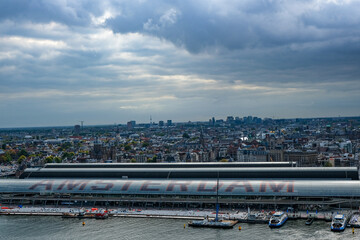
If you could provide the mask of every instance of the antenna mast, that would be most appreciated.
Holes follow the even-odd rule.
[[[215,222],[218,222],[219,204],[219,201],[218,203],[219,197],[218,191],[219,189],[219,171],[217,171],[217,178],[216,193],[216,213]]]

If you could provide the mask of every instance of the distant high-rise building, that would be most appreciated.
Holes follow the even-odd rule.
[[[172,120],[167,120],[167,126],[172,126]]]
[[[164,121],[159,121],[159,126],[162,127],[164,126]]]
[[[75,125],[74,128],[74,134],[75,136],[79,136],[80,135],[80,131],[81,129],[80,125]]]
[[[331,125],[326,125],[326,131],[327,133],[331,133]]]
[[[228,123],[232,123],[234,121],[234,117],[232,116],[228,116],[226,122]]]
[[[127,127],[130,129],[135,127],[136,125],[136,121],[132,120],[132,121],[127,122]]]
[[[262,119],[257,117],[253,117],[253,122],[256,123],[261,123],[262,121]]]

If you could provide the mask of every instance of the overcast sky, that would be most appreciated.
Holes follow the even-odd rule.
[[[360,1],[342,0],[303,0],[299,1],[253,0],[230,1],[218,0],[181,0],[177,1],[161,0],[102,1],[60,0],[1,0],[0,5],[0,127],[12,127],[74,125],[83,120],[85,125],[123,123],[133,119],[139,122],[148,122],[151,114],[153,121],[172,119],[174,122],[206,120],[212,117],[224,118],[229,115],[244,117],[248,115],[278,118],[339,116],[360,116]]]

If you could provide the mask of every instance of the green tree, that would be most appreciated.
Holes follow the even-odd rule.
[[[129,161],[132,163],[136,163],[136,159],[134,158],[133,158]]]
[[[19,164],[21,164],[26,160],[26,156],[25,155],[21,155],[17,160],[18,165]]]
[[[22,155],[26,157],[30,156],[29,155],[29,154],[26,150],[22,149],[18,152],[18,156],[22,156]]]
[[[185,134],[184,132],[182,137],[185,138],[189,139],[190,138],[189,134],[185,132]]]
[[[6,163],[7,161],[6,155],[4,154],[2,155],[0,155],[0,163]]]
[[[72,159],[75,157],[75,153],[73,152],[69,152],[69,158]]]
[[[219,161],[221,162],[229,162],[227,161],[229,160],[224,158]]]
[[[73,159],[75,155],[75,153],[73,152],[64,152],[61,157],[63,159],[67,159],[65,158],[69,159]]]
[[[71,142],[66,142],[62,144],[61,143],[61,148],[65,150],[66,150],[72,146]]]
[[[6,152],[11,156],[11,159],[16,159],[17,155],[15,151],[15,150],[12,149]]]
[[[147,162],[150,163],[156,163],[157,158],[156,157],[155,155],[154,157],[150,158],[147,159]]]
[[[68,152],[64,152],[61,157],[63,159],[69,158],[68,157]]]
[[[5,161],[8,163],[12,162],[13,160],[12,156],[8,153],[6,153],[5,156]]]
[[[324,166],[327,167],[333,167],[332,163],[330,162],[326,162]]]
[[[132,148],[131,147],[128,143],[127,145],[125,145],[124,149],[126,150],[124,151],[128,151]]]
[[[49,156],[45,158],[45,162],[48,163],[53,163],[54,161],[54,157],[53,156]]]
[[[59,157],[55,157],[53,160],[57,163],[61,163],[62,161],[63,160]]]

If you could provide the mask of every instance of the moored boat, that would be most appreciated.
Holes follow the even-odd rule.
[[[75,213],[63,213],[62,216],[62,218],[76,218],[79,216]]]
[[[248,223],[267,223],[268,221],[268,216],[267,218],[266,214],[262,213],[257,213],[253,214],[248,214],[246,221]]]
[[[360,212],[354,212],[351,216],[348,224],[350,227],[359,228],[360,228]]]
[[[202,220],[194,220],[189,222],[188,225],[188,226],[195,227],[199,227],[218,228],[222,228],[226,229],[233,228],[233,227],[237,222],[238,221],[226,220],[221,220],[217,221],[213,220],[206,219]]]
[[[312,225],[313,221],[314,223],[314,218],[309,217],[306,221],[305,224],[309,226]]]
[[[194,220],[189,222],[188,225],[188,226],[195,227],[200,227],[217,228],[221,228],[226,229],[233,228],[233,226],[239,221],[231,220],[220,220],[218,214],[219,216],[219,198],[218,194],[219,186],[219,172],[218,175],[216,189],[216,212],[215,219],[209,219],[209,217],[208,217],[203,220]]]
[[[109,217],[108,214],[109,213],[104,212],[102,213],[96,213],[95,215],[95,219],[107,219]]]
[[[62,214],[62,218],[81,218],[79,219],[86,218],[96,218],[96,213],[88,213],[81,212],[77,213],[64,213]]]
[[[286,213],[281,211],[282,212],[275,212],[271,218],[270,219],[268,224],[270,228],[278,228],[284,225],[288,218],[287,214]]]
[[[343,214],[338,214],[334,216],[331,223],[331,231],[344,231],[346,227],[347,221],[347,219],[345,215]]]

